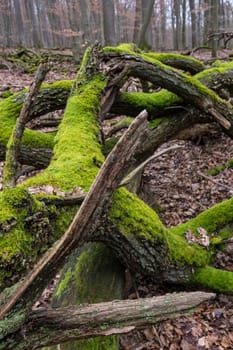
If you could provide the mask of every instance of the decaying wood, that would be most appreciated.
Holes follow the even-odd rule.
[[[133,76],[150,82],[158,86],[158,85],[175,93],[204,113],[208,114],[221,125],[230,136],[233,137],[233,111],[231,105],[222,100],[217,97],[214,97],[212,92],[206,89],[204,94],[195,83],[195,81],[190,80],[181,73],[161,65],[157,65],[143,60],[139,57],[135,57],[128,55],[110,53],[106,53],[102,58],[105,63],[111,69],[109,73],[110,78],[108,87],[106,90],[106,97],[104,101],[104,113],[110,110],[113,103],[112,94],[113,96],[113,89],[116,96],[116,87],[120,88],[125,81],[126,77]]]
[[[29,120],[32,106],[35,99],[39,91],[41,85],[44,80],[46,75],[50,68],[49,63],[41,63],[38,68],[35,78],[32,84],[26,97],[18,119],[15,125],[14,129],[7,145],[6,160],[3,175],[3,187],[14,187],[16,184],[16,177],[18,166],[18,161],[21,143],[26,124]]]
[[[64,262],[65,257],[69,255],[73,249],[89,240],[91,235],[96,228],[100,225],[102,217],[107,209],[112,194],[122,179],[130,164],[132,158],[138,145],[141,141],[141,137],[145,135],[147,115],[146,111],[143,111],[130,126],[109,155],[100,170],[92,186],[69,228],[56,245],[49,251],[48,251],[31,272],[20,285],[4,306],[0,309],[0,320],[15,305],[20,298],[27,302],[26,293],[33,283],[45,287],[41,281],[45,280],[42,275],[51,276],[59,269]],[[32,293],[29,292],[30,298]],[[20,301],[21,305],[22,308],[22,301]]]
[[[215,293],[196,292],[184,293],[175,293],[151,298],[132,300],[128,300],[107,302],[78,307],[74,306],[57,309],[40,309],[32,311],[26,323],[18,334],[19,350],[24,350],[37,349],[45,346],[62,343],[71,340],[75,340],[99,336],[106,336],[125,333],[151,325],[166,319],[177,317],[182,314],[189,312],[201,303],[215,298]],[[9,346],[7,350],[14,349],[15,340]],[[7,349],[3,347],[2,350]]]

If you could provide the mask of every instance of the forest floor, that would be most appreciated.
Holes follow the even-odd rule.
[[[150,200],[154,206],[159,207],[161,219],[168,226],[176,225],[193,217],[205,209],[225,199],[232,197],[233,193],[233,167],[224,167],[216,176],[210,175],[209,170],[221,165],[225,165],[229,159],[233,158],[233,140],[220,133],[211,138],[202,138],[200,142],[186,141],[174,141],[184,147],[165,154],[147,167],[143,177],[144,195],[150,195]],[[152,327],[126,335],[120,336],[121,350],[147,350],[151,349],[166,350],[203,350],[207,349],[216,350],[233,350],[233,296],[218,295],[217,299],[210,303],[202,304],[193,314],[162,322]],[[147,297],[182,290],[174,287],[155,284],[151,279],[136,276],[136,281],[128,294],[128,298]],[[0,93],[8,88],[17,91],[29,86],[33,79],[34,75],[6,69],[1,69],[0,74]],[[70,67],[61,74],[51,71],[48,75],[46,81],[51,82],[61,79],[74,78],[75,74],[75,68]],[[220,257],[219,264],[230,269],[233,265],[233,261],[226,261]]]

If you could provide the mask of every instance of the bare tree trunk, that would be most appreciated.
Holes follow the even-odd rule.
[[[140,28],[142,12],[141,5],[141,0],[136,0],[135,11],[134,28],[133,37],[133,41],[134,43],[138,43],[139,37]]]
[[[211,0],[211,11],[212,35],[215,33],[215,35],[218,31],[218,1],[216,0]],[[212,41],[212,58],[218,57],[217,56],[218,38],[215,36],[213,36]]]
[[[161,50],[162,51],[164,51],[166,47],[166,9],[165,0],[160,0],[160,10],[161,16],[160,23],[161,41],[161,46],[160,44]]]
[[[196,20],[196,16],[195,1],[193,0],[189,0],[189,4],[191,15],[191,28],[192,44],[192,48],[195,48],[197,45],[197,31]]]
[[[105,45],[114,45],[116,44],[115,25],[115,10],[114,1],[112,0],[102,0],[103,20],[103,29],[104,41]]]
[[[145,7],[145,1],[141,3],[144,5],[142,8],[142,26],[139,33],[138,44],[139,47],[148,49],[149,45],[146,37],[147,31],[149,27],[152,16],[153,10],[153,8],[155,0],[148,0]]]

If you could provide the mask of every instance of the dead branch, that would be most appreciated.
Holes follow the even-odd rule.
[[[21,144],[23,135],[25,128],[25,126],[29,119],[31,111],[31,108],[38,93],[41,85],[46,75],[50,68],[49,64],[45,63],[41,63],[38,69],[34,80],[29,90],[29,92],[25,99],[25,101],[20,113],[20,115],[15,125],[15,127],[10,138],[7,146],[6,159],[3,176],[3,187],[14,187],[16,183],[16,176],[18,165],[18,161],[20,149]]]
[[[23,335],[18,336],[27,340],[22,340],[25,345],[27,350],[40,348],[44,346],[56,344],[76,339],[80,339],[94,337],[99,335],[104,336],[126,333],[135,329],[139,329],[149,325],[152,325],[165,319],[173,318],[188,312],[203,302],[215,298],[215,293],[195,292],[188,293],[185,292],[181,293],[176,293],[150,298],[133,300],[113,301],[77,307],[73,306],[59,309],[42,309],[34,310],[29,317],[28,322],[23,329]],[[19,349],[25,349],[25,346]]]
[[[135,177],[135,176],[145,168],[145,166],[153,160],[172,150],[179,148],[181,148],[183,147],[179,145],[175,145],[157,152],[142,163],[139,165],[131,172],[121,181],[120,186],[124,186],[130,183]]]
[[[217,185],[225,188],[231,192],[232,194],[233,192],[233,188],[224,184],[220,183],[220,182],[213,179],[209,176],[206,176],[208,175],[201,173],[203,172],[198,171],[197,174],[206,179]]]
[[[11,310],[18,300],[24,298],[24,303],[27,299],[26,294],[32,284],[39,284],[42,288],[43,280],[48,281],[43,276],[53,275],[57,271],[71,251],[80,245],[89,240],[94,230],[100,225],[102,217],[108,207],[111,196],[121,181],[130,164],[132,156],[141,140],[142,135],[145,135],[146,129],[146,124],[147,112],[143,111],[135,120],[121,138],[107,158],[100,170],[85,199],[67,231],[54,247],[46,253],[16,290],[0,311],[0,320],[5,314]],[[30,290],[29,292],[29,300],[31,300]]]

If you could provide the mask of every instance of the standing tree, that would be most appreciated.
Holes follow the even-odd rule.
[[[195,1],[193,0],[189,0],[189,4],[191,16],[191,28],[192,44],[192,48],[195,48],[197,45],[197,31],[196,14]]]
[[[148,42],[147,35],[151,20],[152,17],[154,4],[155,0],[149,0],[146,2],[142,1],[142,23],[138,36],[138,41],[137,43],[140,48],[148,49],[150,47],[150,43]]]
[[[114,1],[112,0],[102,0],[103,23],[103,30],[104,44],[107,45],[114,45],[116,44],[116,40],[115,21],[115,10]]]
[[[214,0],[211,0],[211,24],[212,46],[211,44],[212,50],[212,56],[213,58],[217,57],[218,38],[216,35],[218,32],[218,1]]]

